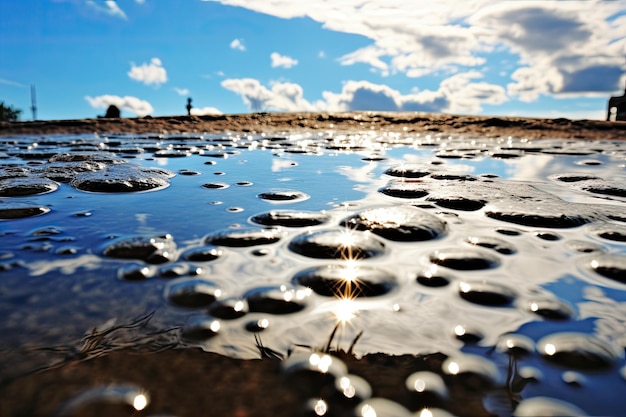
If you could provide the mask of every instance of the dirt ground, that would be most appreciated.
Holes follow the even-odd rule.
[[[258,113],[231,115],[156,117],[108,119],[104,118],[73,120],[15,122],[0,122],[0,135],[36,135],[70,133],[153,133],[172,134],[185,132],[212,133],[232,132],[241,133],[272,133],[319,130],[331,130],[344,133],[368,131],[380,131],[431,134],[462,134],[486,137],[513,137],[533,139],[542,138],[612,140],[626,138],[626,123],[591,120],[543,119],[512,117],[490,117],[418,113],[349,112],[345,113]]]

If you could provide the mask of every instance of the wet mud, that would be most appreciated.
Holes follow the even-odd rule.
[[[17,135],[0,138],[0,374],[0,414],[8,416],[97,415],[375,416],[518,415],[620,415],[624,404],[619,392],[626,388],[626,196],[626,142],[611,140],[534,139],[388,130],[373,131],[291,130],[250,133],[124,133]]]

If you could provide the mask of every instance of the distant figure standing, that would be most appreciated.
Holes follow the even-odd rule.
[[[190,98],[188,98],[187,101],[186,110],[187,108],[188,115],[191,115],[191,110],[193,107],[191,103],[192,103],[192,99]]]
[[[611,121],[612,119],[615,121],[626,121],[626,88],[624,94],[625,95],[621,96],[610,97],[609,104],[608,103],[607,121]]]
[[[110,105],[107,109],[107,110],[104,117],[107,118],[120,118],[120,110],[117,106],[113,105]]]

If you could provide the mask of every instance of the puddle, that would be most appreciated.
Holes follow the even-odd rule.
[[[65,135],[1,138],[0,148],[0,375],[5,382],[37,370],[55,367],[70,355],[99,356],[124,348],[157,350],[195,347],[235,359],[259,358],[260,353],[285,359],[285,374],[323,373],[340,392],[353,392],[348,399],[319,398],[316,389],[302,405],[309,415],[410,415],[432,405],[431,415],[464,414],[452,405],[449,392],[459,377],[475,390],[486,411],[498,415],[532,415],[543,412],[613,415],[622,413],[623,401],[617,393],[626,388],[624,356],[626,332],[626,142],[502,139],[385,134],[340,135],[331,133],[279,135]],[[405,403],[372,397],[371,381],[351,374],[349,369],[319,371],[329,359],[307,357],[302,365],[293,354],[297,352],[344,351],[364,360],[371,355],[441,355],[437,371],[423,369],[406,379]],[[65,408],[77,411],[108,396],[127,408],[142,389],[122,384],[120,389],[96,387],[76,397]],[[103,336],[85,348],[85,336]]]

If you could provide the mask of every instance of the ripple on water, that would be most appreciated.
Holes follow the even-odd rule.
[[[85,172],[77,174],[75,178],[70,182],[71,186],[78,190],[90,192],[107,193],[115,193],[136,192],[156,190],[162,189],[169,186],[169,177],[174,175],[168,171],[152,168],[146,168],[129,164],[111,166],[103,170],[92,172]]]
[[[49,193],[57,190],[59,185],[55,182],[45,177],[17,177],[15,178],[8,178],[0,180],[0,197],[15,197],[39,195]]]
[[[370,231],[375,234],[384,238],[395,241],[423,241],[438,238],[445,234],[447,227],[445,222],[425,211],[412,206],[398,206],[396,207],[386,207],[367,210],[356,214],[342,221],[340,225],[353,229],[363,231]]]
[[[314,226],[323,224],[329,221],[330,217],[325,213],[321,212],[286,210],[273,210],[268,212],[259,214],[254,216],[250,219],[252,222],[266,226],[302,227]]]
[[[295,284],[310,288],[318,294],[331,297],[347,298],[380,296],[388,293],[396,287],[396,281],[394,276],[386,271],[366,266],[340,265],[327,265],[327,266],[311,268],[300,272],[295,275],[292,281]]]
[[[205,238],[205,243],[210,244],[231,247],[249,247],[259,245],[265,245],[278,242],[284,234],[282,230],[278,228],[251,228],[224,229],[226,230],[215,232]]]
[[[500,261],[498,257],[489,253],[480,251],[457,248],[450,248],[436,251],[430,255],[430,261],[434,264],[456,270],[463,270],[467,271],[474,270],[481,270],[495,268],[500,265]]]
[[[222,292],[215,283],[206,280],[198,279],[190,279],[184,278],[173,281],[166,290],[166,299],[171,303],[179,307],[194,308],[201,308],[210,306],[213,302],[221,296]]]
[[[537,342],[538,350],[544,358],[550,361],[569,368],[591,370],[598,370],[610,368],[616,365],[619,359],[622,355],[617,348],[608,342],[588,334],[572,332],[561,332],[551,334],[543,338]]]
[[[355,260],[372,258],[381,256],[386,252],[385,244],[366,233],[346,229],[344,230],[329,230],[302,234],[292,239],[288,246],[291,251],[310,258],[323,259]]]
[[[105,248],[103,254],[110,257],[125,259],[138,259],[153,264],[159,264],[174,260],[176,255],[176,248],[172,235],[166,234],[158,236],[136,236],[117,239]]]

